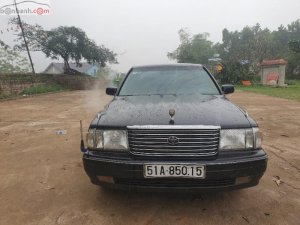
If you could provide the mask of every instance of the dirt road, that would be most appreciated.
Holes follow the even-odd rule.
[[[113,224],[117,225],[132,224],[172,225],[177,224],[187,225],[192,224],[231,224],[235,225],[240,224],[300,224],[300,103],[292,101],[243,92],[233,94],[230,98],[249,112],[258,122],[264,133],[264,141],[263,145],[269,156],[269,163],[267,171],[260,184],[253,188],[238,191],[214,194],[169,194],[110,192],[104,192],[99,187],[92,185],[83,170],[79,148],[79,119],[83,120],[86,129],[91,119],[110,99],[102,92],[88,91],[79,91],[52,94],[29,98],[0,102],[0,221],[0,225],[29,224],[47,225],[58,224]],[[54,132],[59,129],[66,129],[68,134],[59,136]]]

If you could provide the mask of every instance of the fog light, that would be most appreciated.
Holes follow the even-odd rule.
[[[101,182],[110,183],[114,183],[114,181],[113,177],[109,176],[97,176],[98,180]]]
[[[240,177],[236,178],[235,185],[246,184],[246,183],[250,183],[252,179],[250,176],[246,176],[248,177]]]

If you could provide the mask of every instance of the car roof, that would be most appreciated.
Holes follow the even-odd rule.
[[[202,68],[204,67],[200,64],[183,63],[176,63],[172,64],[161,64],[147,65],[135,66],[131,67],[134,69],[135,68],[155,68],[172,67],[198,67]]]

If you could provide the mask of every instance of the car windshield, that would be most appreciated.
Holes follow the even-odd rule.
[[[215,84],[212,79],[206,71],[200,67],[192,66],[188,67],[180,66],[170,66],[168,67],[154,67],[134,68],[127,77],[119,92],[119,96],[129,96],[152,95],[180,95],[191,94],[214,95],[218,95],[220,94],[219,90]]]

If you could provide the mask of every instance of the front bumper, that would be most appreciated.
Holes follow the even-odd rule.
[[[166,158],[156,159],[139,159],[128,157],[118,157],[105,154],[94,154],[90,152],[83,154],[83,162],[85,170],[93,184],[100,185],[105,187],[121,189],[134,190],[142,189],[143,190],[162,190],[170,191],[174,190],[191,191],[222,191],[231,190],[249,187],[257,185],[260,179],[266,170],[268,157],[263,150],[259,150],[251,152],[224,152],[218,155],[217,159],[209,160],[171,160]],[[198,163],[206,166],[206,179],[173,178],[144,178],[143,171],[143,167],[144,163],[162,164],[169,163]],[[101,177],[112,177],[110,183],[100,179]]]

